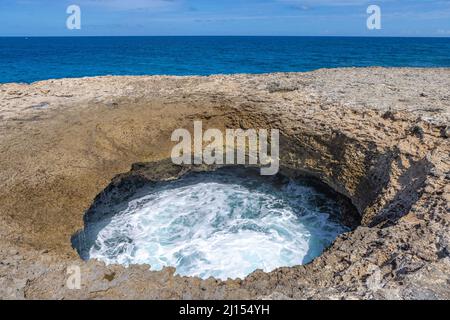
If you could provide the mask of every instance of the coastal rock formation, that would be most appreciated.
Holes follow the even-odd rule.
[[[450,122],[450,69],[417,69],[351,68],[314,71],[310,73],[290,73],[197,77],[109,77],[51,80],[29,84],[3,84],[0,89],[0,298],[100,299],[105,298],[144,299],[237,299],[258,298],[281,299],[450,299],[450,158],[449,128]],[[361,224],[351,232],[341,235],[328,250],[308,265],[280,268],[268,273],[256,271],[244,279],[217,280],[212,278],[205,280],[174,275],[174,267],[152,272],[147,265],[119,266],[81,260],[71,245],[70,237],[83,227],[83,215],[105,188],[113,188],[125,176],[161,179],[175,178],[179,173],[173,167],[148,165],[167,159],[174,144],[169,138],[173,130],[179,128],[192,129],[193,120],[202,120],[205,128],[275,128],[280,130],[280,159],[286,175],[302,174],[313,175],[352,201],[361,217]],[[67,269],[77,265],[81,272],[81,289],[69,289]]]

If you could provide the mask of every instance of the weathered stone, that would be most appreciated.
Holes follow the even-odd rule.
[[[354,69],[319,70],[313,73],[195,77],[105,77],[43,81],[31,84],[0,84],[0,298],[100,299],[105,298],[136,299],[247,299],[251,298],[330,299],[449,299],[450,287],[449,236],[450,232],[449,201],[450,144],[442,129],[450,123],[449,103],[450,69]],[[166,165],[153,172],[145,171],[149,163],[169,158],[173,143],[169,140],[173,130],[179,128],[191,129],[193,120],[202,120],[204,128],[279,128],[282,135],[280,150],[282,167],[315,176],[352,201],[362,218],[361,226],[339,237],[330,248],[308,265],[277,269],[269,273],[256,271],[244,279],[223,281],[175,276],[173,267],[152,273],[147,266],[107,266],[97,261],[82,261],[71,246],[70,237],[83,227],[83,215],[106,187],[114,189],[126,175],[134,174],[136,178],[121,186],[130,192],[144,181],[162,177],[169,178],[182,173],[184,169]],[[82,288],[72,290],[67,287],[67,267],[80,266]],[[45,100],[47,108],[28,108]],[[103,201],[121,198],[122,191]],[[410,134],[415,125],[421,128],[418,134]]]

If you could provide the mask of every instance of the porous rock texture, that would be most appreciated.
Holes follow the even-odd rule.
[[[273,299],[450,299],[450,293],[450,143],[450,69],[416,69],[352,68],[323,70],[307,73],[284,73],[260,75],[221,75],[206,77],[105,77],[52,80],[29,84],[2,84],[0,90],[0,299],[40,298],[65,299],[224,299],[268,298]],[[318,178],[351,200],[361,216],[361,226],[338,237],[332,246],[310,264],[276,269],[269,273],[256,271],[244,279],[232,279],[224,281],[176,276],[174,267],[152,272],[146,264],[126,267],[81,260],[71,245],[70,237],[83,227],[83,216],[94,200],[107,187],[112,188],[133,167],[131,174],[149,179],[156,175],[160,178],[175,178],[180,173],[149,165],[169,158],[174,142],[169,141],[172,131],[178,128],[192,129],[194,120],[203,120],[203,128],[275,128],[280,130],[280,159],[287,172],[301,172]],[[67,286],[67,267],[79,266],[81,271],[81,289],[75,290]]]

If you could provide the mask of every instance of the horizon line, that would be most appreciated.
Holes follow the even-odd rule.
[[[375,35],[371,36],[365,35],[0,35],[0,38],[83,38],[106,37],[116,38],[131,37],[273,37],[308,38],[316,37],[331,38],[445,38],[450,38],[450,35],[436,35],[422,36],[418,35],[414,36],[396,35]]]

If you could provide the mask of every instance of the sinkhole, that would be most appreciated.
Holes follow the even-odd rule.
[[[259,175],[259,170],[239,167],[228,167],[206,172],[190,172],[175,180],[145,183],[119,198],[108,195],[106,190],[87,212],[84,219],[85,228],[72,237],[72,244],[83,259],[97,259],[109,264],[149,264],[151,270],[159,270],[166,266],[176,267],[176,274],[187,276],[197,276],[204,279],[212,276],[219,279],[242,278],[259,269],[269,272],[277,268],[305,264],[321,254],[341,234],[350,230],[352,226],[344,222],[343,215],[348,215],[349,205],[337,194],[323,185],[308,178],[290,178],[280,175],[269,177]]]

